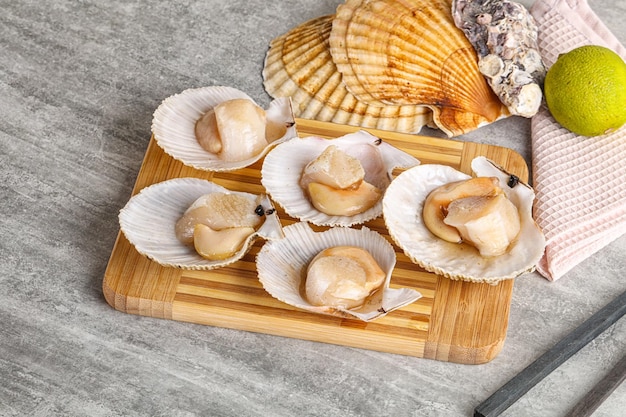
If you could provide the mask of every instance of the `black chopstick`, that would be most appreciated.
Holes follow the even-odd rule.
[[[613,324],[626,313],[626,291],[625,291],[583,323],[527,367],[474,409],[474,417],[494,417],[499,415],[550,373]]]
[[[567,415],[571,417],[587,417],[592,415],[595,410],[601,405],[626,378],[626,356],[624,356],[611,370],[604,378],[595,385],[593,389],[586,394],[579,402]]]

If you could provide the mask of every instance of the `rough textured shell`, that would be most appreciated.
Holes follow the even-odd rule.
[[[432,111],[427,107],[419,105],[372,105],[359,101],[348,91],[336,66],[332,59],[328,45],[334,15],[327,15],[310,20],[271,41],[266,57],[263,71],[264,87],[272,97],[292,97],[294,115],[297,117],[349,125],[408,133],[419,133],[423,126],[432,124]]]
[[[520,3],[506,0],[483,2],[468,0],[453,0],[452,13],[455,25],[461,29],[475,49],[479,57],[479,69],[485,76],[492,89],[512,114],[530,117],[537,113],[542,100],[541,88],[546,72],[537,44],[538,28],[530,12]]]
[[[281,224],[275,213],[267,215],[263,224],[247,241],[243,248],[231,258],[220,261],[210,261],[198,255],[194,248],[183,244],[177,238],[175,232],[175,224],[189,206],[201,196],[214,192],[238,193],[256,201],[259,196],[247,193],[232,191],[206,180],[191,178],[177,178],[152,185],[143,189],[129,200],[125,207],[120,211],[119,220],[122,232],[139,253],[164,266],[198,270],[208,270],[231,264],[242,258],[250,248],[256,238],[275,239],[283,237]],[[268,196],[261,196],[261,205],[269,211],[273,208]]]
[[[522,229],[517,239],[506,254],[491,258],[481,257],[476,249],[466,244],[449,243],[434,236],[423,223],[421,215],[424,201],[431,191],[441,185],[451,182],[470,178],[470,176],[445,165],[422,165],[405,171],[394,180],[383,199],[383,210],[385,223],[392,238],[411,260],[427,270],[452,279],[495,284],[504,279],[511,279],[532,271],[542,255],[545,247],[545,238],[532,217],[532,203],[534,199],[534,191],[527,185],[520,182],[512,188],[507,185],[510,175],[482,156],[472,160],[472,168],[477,176],[494,176],[499,178],[501,185],[508,197],[518,208],[520,214]]]
[[[432,108],[434,121],[443,131],[452,136],[468,132],[484,124],[492,122],[508,114],[506,107],[497,98],[478,69],[476,53],[464,34],[455,25],[452,18],[450,0],[348,0],[338,7],[329,40],[331,54],[347,88],[359,101],[376,104],[420,104]]]
[[[267,119],[277,123],[285,124],[288,128],[284,136],[272,142],[259,154],[246,160],[234,162],[222,161],[219,156],[203,149],[198,142],[195,135],[195,123],[206,112],[224,101],[239,98],[244,98],[253,101],[248,95],[234,88],[222,86],[213,86],[189,89],[165,99],[156,110],[153,117],[152,129],[156,142],[166,153],[187,165],[200,170],[209,171],[230,171],[249,166],[263,157],[271,148],[277,144],[297,136],[290,98],[279,98],[273,101],[266,110]]]
[[[302,172],[305,166],[320,155],[326,147],[332,144],[360,160],[366,171],[366,181],[383,190],[390,184],[392,171],[396,168],[407,168],[420,164],[416,158],[390,145],[365,131],[359,131],[334,139],[325,139],[313,136],[293,140],[280,144],[270,151],[264,161],[261,173],[261,181],[267,192],[277,204],[284,208],[285,212],[291,216],[316,225],[329,226],[351,226],[371,220],[382,214],[382,198],[375,206],[360,214],[353,216],[330,216],[315,209],[299,184]],[[382,166],[372,167],[372,152],[379,153]],[[371,175],[376,171],[376,176]]]
[[[385,238],[365,227],[360,229],[342,228],[332,228],[324,232],[314,232],[307,223],[296,223],[284,228],[285,238],[268,242],[261,248],[256,260],[257,269],[260,281],[267,292],[275,298],[290,305],[313,312],[341,317],[357,318],[366,322],[381,317],[392,311],[420,299],[421,294],[415,290],[404,288],[393,289],[389,287],[392,272],[396,263],[395,251]],[[381,289],[372,295],[363,307],[347,310],[321,306],[314,306],[308,303],[300,291],[302,282],[308,264],[318,253],[327,248],[341,245],[358,246],[370,252],[386,275],[386,279]]]

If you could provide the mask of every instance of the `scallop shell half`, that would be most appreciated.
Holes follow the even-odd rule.
[[[451,137],[466,133],[511,114],[493,92],[478,69],[476,53],[464,34],[453,23],[450,0],[349,0],[338,7],[336,15],[324,16],[305,22],[272,41],[267,53],[263,72],[265,89],[272,97],[291,96],[294,103],[294,113],[300,117],[366,127],[373,127],[407,133],[418,133],[423,126],[437,127]]]
[[[392,180],[392,171],[397,168],[408,168],[420,164],[417,159],[365,131],[359,131],[334,139],[326,139],[314,136],[296,139],[278,145],[267,154],[261,170],[261,182],[272,199],[292,217],[320,226],[352,226],[374,219],[382,214],[382,198],[373,207],[362,213],[352,216],[331,216],[319,211],[312,205],[305,192],[299,184],[303,170],[307,164],[316,158],[330,145],[334,145],[344,152],[358,159],[364,168],[366,181],[384,191]]]
[[[263,157],[273,146],[297,136],[290,98],[278,98],[272,101],[266,111],[267,122],[284,126],[286,131],[283,136],[269,143],[261,153],[245,160],[232,162],[223,160],[216,154],[210,153],[201,147],[195,135],[195,124],[202,115],[219,104],[229,100],[241,98],[252,100],[248,95],[241,91],[231,87],[221,86],[204,87],[188,89],[178,94],[166,98],[155,111],[152,123],[152,131],[157,144],[168,154],[174,158],[193,168],[205,171],[230,171],[249,166]]]
[[[302,118],[355,126],[408,133],[419,133],[424,125],[432,125],[432,112],[429,108],[419,105],[373,105],[360,101],[348,91],[330,53],[328,42],[332,26],[334,15],[326,15],[307,21],[271,41],[265,60],[263,71],[264,87],[272,97],[292,97],[294,116]]]
[[[451,279],[494,284],[506,279],[512,279],[534,270],[545,249],[545,238],[532,216],[532,205],[535,194],[531,187],[524,183],[516,181],[511,175],[485,157],[477,157],[471,162],[472,169],[477,176],[490,176],[497,177],[503,190],[520,212],[521,231],[505,255],[493,257],[482,257],[476,249],[467,244],[450,243],[434,236],[424,224],[421,215],[424,202],[431,191],[444,184],[471,178],[470,176],[445,165],[422,165],[405,171],[392,182],[383,198],[383,212],[385,223],[391,237],[412,261],[427,270]]]
[[[258,237],[269,240],[283,238],[281,223],[273,209],[272,203],[267,196],[229,190],[210,181],[194,178],[176,178],[148,186],[131,198],[119,214],[120,227],[125,236],[138,252],[163,266],[194,270],[208,270],[234,263],[244,256]],[[241,249],[230,258],[218,261],[211,261],[200,256],[192,246],[185,245],[178,240],[175,231],[175,224],[184,213],[200,196],[215,192],[240,194],[260,204],[265,210],[265,220],[258,230],[249,237]]]
[[[463,33],[454,23],[451,10],[451,0],[348,0],[338,7],[329,40],[331,54],[347,88],[360,102],[384,104],[422,104],[432,109],[435,124],[450,136],[461,134],[507,115],[508,111],[488,85],[477,64],[478,59],[474,49]]]
[[[360,229],[344,228],[332,228],[323,232],[314,232],[307,223],[296,223],[284,228],[285,239],[270,241],[263,246],[257,256],[256,263],[260,281],[267,292],[275,298],[292,306],[312,312],[346,318],[355,318],[365,321],[369,321],[379,318],[396,309],[414,302],[422,296],[419,292],[406,288],[390,288],[391,275],[396,262],[395,251],[389,242],[378,233],[365,227]],[[310,261],[322,250],[341,245],[358,246],[368,251],[386,274],[386,278],[380,290],[371,295],[363,306],[355,309],[339,309],[332,307],[311,305],[301,293],[302,281],[306,276],[306,269]]]

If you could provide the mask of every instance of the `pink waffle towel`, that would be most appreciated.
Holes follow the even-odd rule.
[[[536,269],[550,281],[559,279],[575,266],[626,232],[626,126],[608,135],[591,138],[578,136],[561,127],[552,117],[544,104],[531,123],[533,183],[536,193],[534,213],[538,225],[543,229],[547,244],[545,253]],[[586,44],[602,45],[611,48],[626,59],[626,50],[591,9],[585,0],[537,0],[530,10],[538,25],[539,31],[538,41],[541,54],[547,67],[551,66],[560,54]]]

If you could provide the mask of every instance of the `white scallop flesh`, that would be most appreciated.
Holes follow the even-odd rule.
[[[262,197],[260,194],[255,200],[244,194],[214,192],[201,196],[196,201],[195,200],[176,223],[176,232],[179,239],[184,243],[189,244],[193,243],[194,227],[199,223],[207,226],[214,230],[219,231],[223,229],[235,227],[250,227],[255,228],[261,223],[262,219],[255,211],[261,202]]]
[[[329,306],[347,308],[354,308],[362,305],[368,296],[379,288],[385,280],[386,275],[369,252],[359,247],[341,245],[328,248],[316,255],[307,267],[305,286],[305,296],[310,303],[320,306]]]

